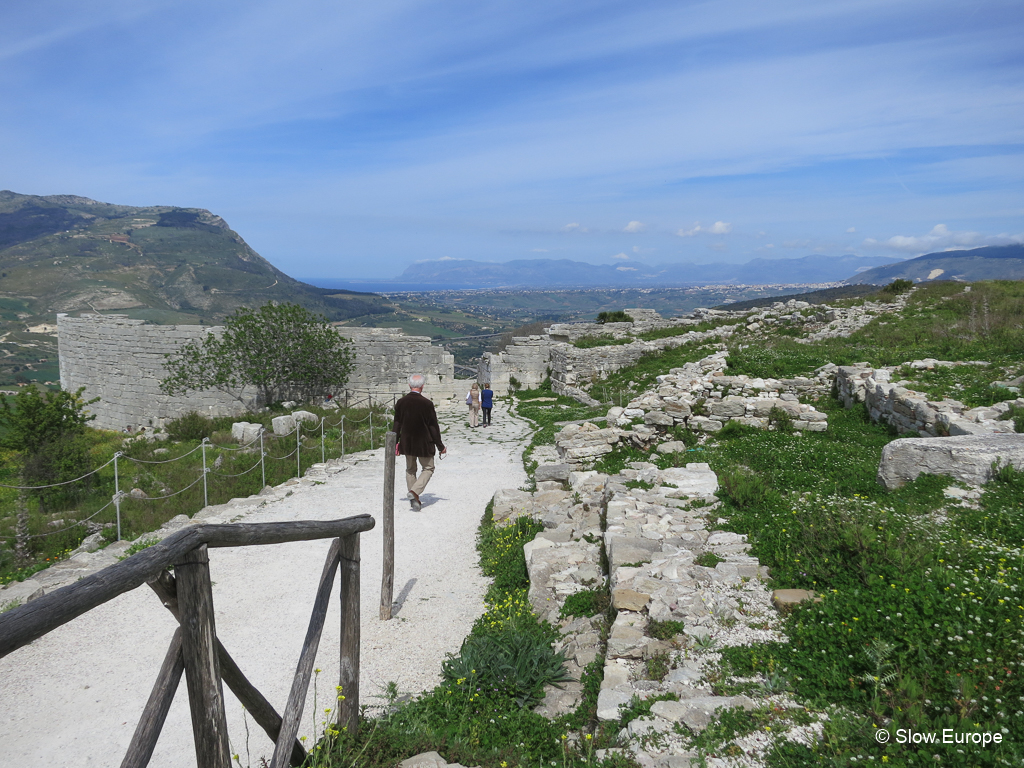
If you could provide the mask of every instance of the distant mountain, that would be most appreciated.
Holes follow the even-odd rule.
[[[968,282],[997,279],[1012,280],[1024,280],[1024,245],[1010,245],[984,247],[967,250],[946,251],[927,254],[898,263],[867,270],[845,280],[849,284],[859,283],[886,284],[896,279],[904,279],[920,282],[940,280],[954,280]]]
[[[661,287],[718,284],[802,284],[841,281],[852,272],[892,262],[890,258],[849,256],[831,257],[814,255],[796,259],[755,259],[744,264],[695,264],[691,263],[648,265],[631,260],[618,265],[598,265],[568,260],[534,259],[495,263],[450,259],[421,262],[410,266],[395,280],[395,284],[455,288],[535,288]]]
[[[53,323],[56,313],[86,310],[115,311],[159,322],[217,322],[241,305],[258,306],[270,300],[294,302],[337,319],[391,311],[380,298],[366,294],[317,288],[287,276],[254,251],[222,218],[206,210],[168,206],[137,207],[110,204],[72,195],[34,196],[0,190],[0,319],[25,323]]]

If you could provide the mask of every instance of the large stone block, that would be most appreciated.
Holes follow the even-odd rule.
[[[289,434],[295,431],[296,419],[290,415],[283,415],[272,419],[272,427],[274,434],[280,436]]]
[[[974,485],[982,485],[992,478],[992,465],[997,461],[1024,470],[1024,434],[988,434],[930,438],[915,438],[894,440],[884,447],[877,475],[878,482],[890,489],[898,488],[922,474],[944,475]]]

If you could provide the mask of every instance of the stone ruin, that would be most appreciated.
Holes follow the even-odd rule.
[[[567,669],[578,682],[587,666],[600,658],[602,632],[608,635],[597,715],[604,722],[619,720],[621,708],[630,702],[672,692],[679,700],[654,703],[650,716],[630,721],[619,735],[641,765],[671,768],[688,766],[697,758],[675,728],[697,734],[708,726],[719,707],[752,709],[763,704],[750,696],[716,696],[708,678],[719,657],[715,647],[780,640],[778,612],[772,607],[773,593],[766,587],[767,570],[751,555],[744,536],[717,529],[717,478],[705,463],[661,470],[648,462],[635,462],[617,475],[610,476],[560,465],[541,465],[536,472],[538,491],[502,490],[495,495],[492,512],[496,523],[529,514],[543,523],[545,529],[524,547],[530,581],[529,598],[533,611],[559,628],[563,636],[556,648],[568,657]],[[610,628],[601,614],[591,617],[559,616],[568,597],[586,590],[603,589],[607,584],[617,616]],[[583,684],[576,682],[548,688],[538,712],[552,719],[573,710],[583,698]],[[654,639],[647,629],[652,621],[677,621],[684,631],[667,640]],[[668,669],[660,680],[648,672],[651,659],[659,659]],[[713,566],[697,564],[707,552],[715,555]],[[773,703],[792,708],[797,704],[776,696]],[[660,733],[658,741],[643,738]]]
[[[106,429],[160,425],[193,410],[207,416],[240,415],[256,405],[255,393],[248,394],[244,403],[215,389],[173,397],[160,392],[159,383],[164,376],[165,355],[174,353],[181,344],[221,331],[220,327],[189,325],[153,325],[121,315],[84,315],[78,318],[59,313],[57,322],[61,387],[72,392],[84,386],[86,399],[101,399],[87,409],[96,416],[95,427]],[[407,336],[397,329],[342,327],[340,332],[353,340],[354,370],[341,397],[355,403],[388,402],[408,391],[406,377],[417,371],[427,376],[427,390],[444,398],[456,395],[453,356],[440,347],[432,346],[428,337]]]

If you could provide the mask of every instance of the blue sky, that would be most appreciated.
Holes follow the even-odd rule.
[[[744,262],[750,259],[849,254],[908,257],[953,247],[1024,242],[1024,4],[1017,0],[776,0],[534,2],[392,1],[193,2],[189,0],[39,0],[0,4],[0,187],[31,194],[73,193],[121,204],[202,207],[220,214],[260,253],[293,277],[393,277],[414,261],[444,258],[502,261],[525,258],[568,258],[598,263]]]

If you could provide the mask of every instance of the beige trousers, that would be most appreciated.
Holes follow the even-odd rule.
[[[471,427],[477,427],[478,425],[479,406],[469,405],[469,422]]]
[[[406,454],[406,475],[407,489],[418,496],[422,494],[430,479],[434,471],[435,465],[435,456],[417,457]],[[422,470],[417,478],[417,459],[419,462]]]

